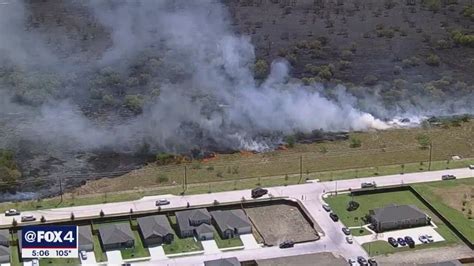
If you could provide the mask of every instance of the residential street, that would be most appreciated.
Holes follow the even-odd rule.
[[[282,249],[271,247],[248,249],[218,253],[207,252],[203,255],[174,258],[165,258],[161,255],[153,256],[154,260],[147,262],[143,262],[139,264],[160,265],[203,265],[202,261],[235,256],[240,260],[261,259],[294,255],[307,254],[327,251],[342,255],[346,258],[354,258],[361,255],[367,257],[366,253],[359,244],[347,244],[345,238],[341,231],[343,225],[339,222],[335,223],[329,217],[327,212],[322,209],[322,194],[337,190],[342,190],[360,188],[360,182],[376,180],[378,186],[384,186],[404,183],[406,184],[441,180],[441,174],[453,174],[460,178],[466,178],[474,176],[474,170],[464,169],[458,169],[398,175],[382,176],[326,182],[313,182],[297,185],[268,188],[271,195],[278,197],[287,197],[293,200],[300,200],[322,230],[320,240],[302,244],[297,244],[294,248]],[[77,217],[97,216],[102,209],[107,214],[128,213],[130,209],[137,211],[156,210],[155,201],[159,198],[167,198],[172,204],[162,207],[162,209],[178,207],[185,207],[189,201],[191,206],[205,204],[212,204],[214,200],[225,202],[239,201],[244,197],[250,200],[250,190],[224,192],[185,196],[163,195],[147,197],[135,201],[54,209],[25,212],[40,218],[43,214],[48,221],[59,219],[69,219],[71,212]],[[1,225],[11,224],[12,218],[1,215],[0,220]],[[244,245],[248,246],[244,239]]]

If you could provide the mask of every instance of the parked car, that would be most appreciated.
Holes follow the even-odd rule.
[[[156,206],[166,205],[170,204],[170,201],[166,199],[158,199],[155,204],[156,204]]]
[[[359,257],[358,255],[357,260],[360,265],[368,265],[367,261],[364,257],[360,256]]]
[[[428,242],[433,242],[434,240],[432,236],[430,235],[425,234],[426,239],[427,237]]]
[[[82,260],[87,260],[87,255],[86,251],[82,250],[81,252],[80,250],[80,255]]]
[[[284,248],[290,248],[294,246],[294,242],[290,240],[286,240],[288,241],[285,241],[279,244],[279,247],[283,249]]]
[[[405,238],[404,239],[407,244],[410,248],[413,248],[415,245],[415,243],[413,239],[409,236],[405,236]]]
[[[258,198],[268,193],[268,190],[266,189],[261,188],[257,187],[259,188],[252,189],[251,193],[251,197],[254,198]]]
[[[390,244],[394,247],[398,247],[398,243],[396,239],[392,237],[389,237],[388,239],[388,243]]]
[[[398,244],[400,244],[400,246],[405,246],[407,244],[404,238],[400,237],[397,239]]]
[[[379,264],[374,260],[376,259],[370,258],[368,260],[368,264],[371,266],[376,266]]]
[[[353,238],[351,236],[347,236],[346,239],[347,243],[352,244],[353,242]]]
[[[329,215],[331,219],[335,222],[337,222],[339,219],[338,215],[334,213],[331,212]]]
[[[323,208],[326,212],[330,212],[331,211],[331,207],[329,205],[325,204],[322,206]]]
[[[420,235],[419,238],[420,242],[424,243],[428,243],[429,242],[426,236],[424,235]]]
[[[375,189],[376,185],[375,181],[371,181],[373,182],[362,182],[361,184],[361,188],[370,188],[374,187]]]
[[[22,216],[21,217],[21,222],[35,221],[36,219],[37,218],[32,215],[24,215]]]
[[[349,265],[354,266],[358,265],[357,261],[354,259],[349,259],[348,261]]]
[[[346,227],[343,227],[342,230],[345,235],[350,235],[351,233],[350,229]]]
[[[20,212],[15,209],[10,209],[6,211],[5,212],[5,216],[13,216],[20,215]]]
[[[456,179],[456,176],[455,176],[451,174],[445,174],[447,175],[442,175],[442,180],[451,180]]]
[[[474,170],[474,164],[470,165],[469,164],[469,169]]]

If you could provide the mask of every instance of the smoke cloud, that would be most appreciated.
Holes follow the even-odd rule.
[[[30,65],[72,69],[79,75],[105,66],[114,68],[123,73],[128,71],[128,59],[133,58],[146,49],[160,55],[161,69],[150,79],[159,82],[159,96],[154,98],[148,95],[141,115],[124,118],[113,114],[104,120],[86,116],[83,111],[84,107],[67,94],[48,100],[34,108],[14,103],[14,88],[2,87],[0,114],[4,118],[4,131],[1,137],[4,146],[14,138],[19,141],[24,139],[76,151],[110,148],[121,150],[134,150],[145,142],[154,149],[175,152],[188,151],[195,147],[218,147],[259,150],[271,147],[274,137],[262,138],[263,134],[289,134],[300,131],[307,132],[317,129],[330,131],[380,129],[387,129],[389,125],[371,114],[382,114],[386,111],[373,100],[359,101],[341,86],[337,88],[334,97],[328,97],[322,84],[307,86],[290,80],[290,66],[282,59],[271,63],[271,72],[264,82],[254,79],[252,68],[255,60],[254,48],[248,37],[234,34],[230,26],[230,17],[224,5],[217,1],[89,1],[85,3],[96,20],[109,31],[112,44],[97,60],[78,65],[74,65],[66,59],[55,58],[42,42],[42,38],[31,32],[24,32],[25,7],[13,0],[7,7],[0,7],[0,49],[3,57],[31,71]],[[8,120],[13,110],[21,118],[17,120]],[[78,91],[86,90],[82,82],[80,86],[71,88]],[[363,104],[372,113],[364,112],[358,106]],[[62,83],[59,90],[65,90],[67,85]],[[168,77],[167,70],[174,74]]]

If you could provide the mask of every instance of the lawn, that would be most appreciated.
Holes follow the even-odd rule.
[[[243,244],[239,236],[237,236],[233,238],[226,239],[222,239],[218,232],[215,229],[214,235],[214,239],[216,243],[219,248],[226,248],[243,246]]]
[[[183,238],[179,238],[176,234],[171,244],[163,244],[163,247],[165,254],[170,254],[183,253],[197,251],[203,250],[202,244],[198,241],[195,241],[193,237]]]
[[[474,215],[472,214],[474,206],[474,178],[465,179],[446,181],[432,182],[428,183],[416,184],[411,186],[420,194],[438,211],[447,219],[472,243],[474,243]]]
[[[362,219],[368,212],[371,209],[383,207],[393,203],[401,205],[407,204],[416,206],[422,210],[431,217],[438,228],[434,229],[447,240],[440,243],[434,243],[421,246],[422,245],[417,245],[415,249],[429,247],[459,243],[460,241],[449,228],[420,201],[416,197],[412,192],[406,190],[402,191],[370,194],[354,196],[354,200],[360,204],[360,206],[357,210],[350,212],[346,210],[347,203],[352,197],[348,194],[340,194],[340,195],[327,198],[326,201],[331,207],[333,211],[337,214],[343,223],[348,227],[359,226],[363,223]],[[374,248],[374,252],[385,253],[402,251],[405,249],[394,249],[389,245],[381,244],[379,245],[375,244],[370,247]]]
[[[371,232],[364,228],[356,228],[358,229],[352,228],[354,229],[349,229],[351,230],[351,234],[354,236],[360,236],[367,235],[371,234]]]
[[[105,252],[103,250],[100,243],[99,236],[97,235],[93,235],[93,239],[94,251],[95,257],[97,262],[103,262],[107,261],[107,257]]]
[[[55,265],[53,266],[72,265],[79,265],[81,264],[79,258],[43,258],[39,260],[39,265],[42,266]]]
[[[122,249],[121,252],[123,260],[124,259],[128,259],[144,257],[150,257],[150,254],[148,248],[145,248],[142,241],[138,231],[133,231],[135,240],[135,244],[133,248],[126,249]]]
[[[11,265],[21,265],[20,260],[18,246],[12,246],[14,245],[10,246],[11,255],[10,258]],[[17,233],[14,233],[12,238],[13,242],[16,242],[17,240]]]

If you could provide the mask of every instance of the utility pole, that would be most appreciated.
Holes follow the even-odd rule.
[[[300,155],[300,178],[298,184],[301,183],[302,177],[302,173],[303,166],[302,162],[303,164],[302,159],[302,155]]]
[[[60,203],[64,202],[63,201],[63,194],[62,183],[62,179],[63,178],[59,177],[59,181],[60,193]]]
[[[430,141],[429,148],[429,166],[428,168],[429,172],[431,170],[432,156],[432,144]]]
[[[187,166],[184,166],[184,170],[183,183],[183,195],[185,191],[186,193],[187,187]]]

